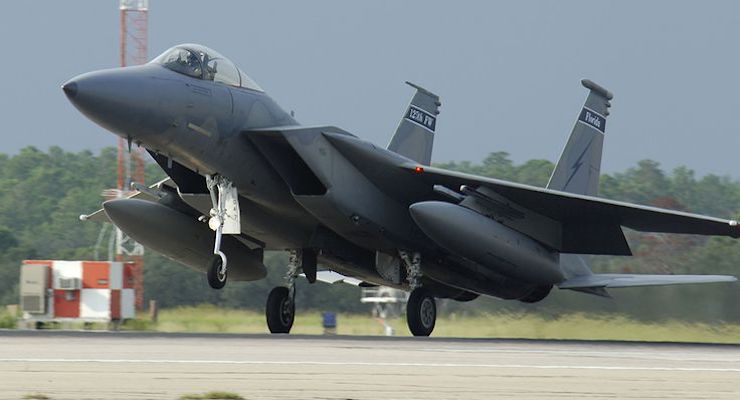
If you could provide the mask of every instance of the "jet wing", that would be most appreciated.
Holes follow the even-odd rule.
[[[558,221],[574,227],[601,224],[605,225],[616,224],[640,231],[689,234],[726,236],[740,238],[740,227],[737,221],[723,219],[605,199],[597,197],[569,193],[467,174],[416,164],[407,163],[401,167],[413,174],[430,186],[441,185],[456,191],[463,185],[489,188],[510,201]]]
[[[617,288],[647,286],[654,286],[684,284],[730,282],[738,281],[734,276],[718,275],[657,275],[635,274],[594,274],[575,277],[567,280],[557,285],[561,289],[578,289],[601,288]]]
[[[159,197],[159,191],[163,185],[176,188],[174,182],[168,177],[147,187],[137,184],[134,192],[124,198],[147,198],[153,200],[157,200]],[[81,221],[110,222],[107,215],[102,208],[89,214],[83,214],[79,217]]]

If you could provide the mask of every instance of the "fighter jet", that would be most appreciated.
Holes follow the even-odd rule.
[[[206,274],[210,287],[221,290],[228,279],[251,281],[265,278],[264,250],[287,250],[291,255],[285,285],[271,290],[266,303],[266,320],[271,333],[289,333],[295,316],[295,282],[302,274],[311,284],[327,272],[356,280],[362,286],[383,285],[410,291],[406,317],[412,335],[429,336],[435,327],[437,297],[466,302],[483,295],[531,303],[544,299],[554,287],[608,297],[607,289],[636,286],[736,281],[732,276],[593,274],[582,255],[632,255],[622,227],[639,231],[740,237],[739,222],[628,203],[597,197],[603,143],[612,93],[588,80],[581,81],[589,93],[546,189],[446,170],[430,166],[440,100],[434,93],[412,83],[415,93],[386,149],[379,147],[335,126],[302,126],[247,75],[221,54],[201,45],[185,44],[173,47],[144,65],[84,73],[63,84],[63,91],[76,108],[96,124],[146,149],[169,177],[150,187],[137,186],[136,196],[103,202],[103,209],[80,218],[94,220],[107,218],[140,244]]]

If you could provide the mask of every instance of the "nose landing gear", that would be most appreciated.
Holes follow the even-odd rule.
[[[227,278],[227,261],[226,257],[222,252],[218,251],[218,253],[213,255],[211,263],[207,271],[207,279],[210,287],[214,289],[221,289],[225,286]]]
[[[206,176],[206,182],[210,195],[212,203],[212,207],[208,224],[211,229],[215,231],[214,252],[214,256],[207,268],[207,277],[209,285],[215,289],[221,289],[225,286],[227,278],[227,257],[221,250],[222,234],[241,234],[241,229],[238,196],[236,188],[231,181],[224,177],[219,175],[213,175],[211,176]]]

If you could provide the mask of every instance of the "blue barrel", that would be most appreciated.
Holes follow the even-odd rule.
[[[322,315],[323,328],[336,328],[337,324],[337,320],[336,313],[332,312],[323,312]]]

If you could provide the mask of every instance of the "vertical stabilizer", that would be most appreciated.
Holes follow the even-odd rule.
[[[398,127],[388,146],[388,149],[424,165],[430,165],[437,115],[439,114],[440,100],[438,96],[421,87],[409,82],[405,82],[417,90]]]
[[[580,81],[590,92],[574,126],[567,142],[546,188],[579,194],[590,195],[597,195],[598,189],[604,136],[606,125],[606,118],[609,114],[610,100],[614,97],[609,91],[587,79]]]
[[[603,145],[606,123],[606,118],[609,114],[610,101],[613,97],[611,92],[589,80],[585,79],[581,81],[583,86],[590,90],[589,94],[554,170],[549,182],[547,188],[571,193],[589,195],[596,195],[598,191]],[[576,277],[591,275],[590,262],[586,256],[574,254],[560,254],[560,264],[565,276],[569,279]],[[577,289],[586,293],[604,297],[610,297],[604,288]]]

